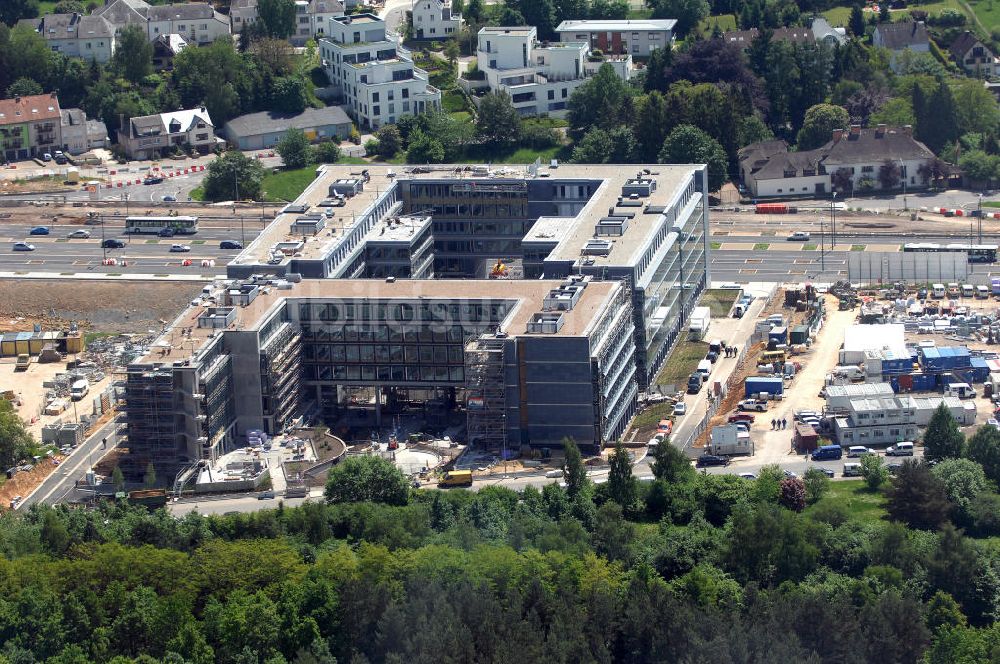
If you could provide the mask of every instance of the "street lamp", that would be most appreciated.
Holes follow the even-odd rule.
[[[907,184],[906,179],[906,173],[905,166],[902,159],[898,159],[900,166],[900,175],[902,180],[903,188],[903,195],[904,211],[908,210],[907,200],[906,195],[906,188]]]
[[[821,263],[821,273],[825,271],[825,231],[824,220],[822,215],[820,215],[821,231],[820,241]]]
[[[837,194],[835,190],[832,195],[831,204],[831,226],[832,224],[831,233],[832,237],[831,248],[832,250],[835,246],[837,241],[836,232],[836,228],[835,213],[836,209],[835,205],[835,201]]]
[[[982,220],[983,216],[982,209],[982,202],[983,196],[981,192],[978,196],[978,241],[980,245],[983,243],[982,232]]]

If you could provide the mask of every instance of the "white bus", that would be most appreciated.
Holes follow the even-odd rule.
[[[140,234],[144,233],[155,234],[165,233],[165,229],[169,229],[175,234],[195,234],[198,229],[198,216],[160,216],[156,217],[136,216],[126,217],[125,232],[131,234]]]

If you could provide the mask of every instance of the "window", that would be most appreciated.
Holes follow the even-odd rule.
[[[377,116],[381,114],[380,111],[380,106],[376,105],[373,109],[373,115],[375,115]]]
[[[402,110],[405,114],[405,112],[409,112],[410,108],[410,104],[408,101],[404,101],[406,102],[403,102],[403,106]]]
[[[402,98],[404,99],[408,99],[409,97],[409,92],[408,88],[403,88],[402,91]]]
[[[387,93],[387,98],[390,102],[394,100],[394,90],[390,89]]]
[[[378,92],[374,92],[372,96],[372,99],[373,103],[377,103],[380,101],[379,96],[380,96]]]
[[[874,166],[870,165],[865,165],[867,166],[862,166],[861,172],[864,173],[870,173],[874,172]]]
[[[186,28],[186,26],[182,24],[183,25],[179,25],[178,28],[180,31],[184,31]]]
[[[394,104],[392,103],[391,102],[388,106],[388,113],[393,114],[395,111]]]
[[[568,89],[566,88],[562,88],[561,93],[561,98],[566,99],[568,95]]]
[[[554,100],[555,96],[555,91],[553,90],[549,90],[547,94],[547,98],[550,100]]]

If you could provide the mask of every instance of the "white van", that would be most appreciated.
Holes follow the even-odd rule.
[[[990,294],[990,289],[983,285],[977,285],[976,288],[976,292],[975,297],[978,299],[988,299]]]
[[[867,446],[850,446],[847,453],[847,457],[852,458],[858,458],[873,452]]]
[[[843,477],[857,477],[861,476],[861,463],[845,463],[843,469]]]
[[[712,362],[706,359],[699,362],[697,367],[697,371],[703,374],[704,378],[707,379],[711,373],[712,367]]]
[[[864,378],[864,373],[860,367],[853,365],[842,365],[834,367],[834,375],[842,376],[850,380],[858,380]]]
[[[89,382],[85,379],[80,379],[73,383],[70,390],[70,395],[73,401],[78,401],[84,398],[89,393]]]
[[[950,383],[947,387],[945,391],[946,396],[954,396],[961,399],[970,398],[975,398],[976,394],[973,388],[968,383]]]
[[[945,297],[946,292],[944,284],[939,283],[935,283],[932,287],[932,297],[936,299],[940,299]]]
[[[914,456],[914,446],[912,442],[900,442],[887,448],[885,452],[886,456]]]
[[[974,296],[974,287],[970,284],[962,284],[961,289],[962,297],[971,298]]]

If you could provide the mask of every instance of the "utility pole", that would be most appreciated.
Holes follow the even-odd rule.
[[[831,231],[832,236],[831,249],[835,247],[837,241],[836,228],[835,211],[836,213],[835,200],[838,193],[834,191],[832,195],[831,204],[831,222],[832,226]]]
[[[107,250],[105,243],[106,236],[105,235],[105,221],[104,216],[102,213],[99,218],[101,229],[101,236],[102,240],[101,244],[102,248],[102,258],[105,259],[107,258],[106,254]]]
[[[821,228],[820,246],[821,258],[821,272],[825,272],[825,230],[824,221],[822,215],[820,216]]]
[[[980,193],[978,197],[978,241],[980,245],[983,243],[982,230],[982,219],[983,215],[982,210],[982,201],[983,195]]]

